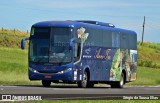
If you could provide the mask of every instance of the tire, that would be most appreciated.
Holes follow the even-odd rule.
[[[95,85],[94,84],[93,82],[90,82],[89,77],[89,73],[85,71],[83,78],[83,80],[79,82],[78,83],[78,87],[83,88],[91,88]]]
[[[123,88],[124,84],[125,84],[125,80],[124,73],[122,73],[121,76],[120,81],[116,81],[111,83],[111,88]]]
[[[89,88],[93,88],[94,87],[94,83],[90,81],[88,85],[86,86]]]
[[[50,87],[51,83],[51,81],[43,80],[42,79],[42,83],[43,87]]]

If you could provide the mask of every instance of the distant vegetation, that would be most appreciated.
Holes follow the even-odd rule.
[[[29,35],[29,33],[25,32],[15,29],[11,30],[9,29],[1,28],[0,31],[0,47],[10,47],[14,48],[12,47],[16,48],[20,48],[20,42],[22,38],[30,36]]]
[[[144,41],[143,46],[148,47],[153,49],[160,50],[160,43],[149,42],[145,42]],[[139,41],[138,44],[139,45],[142,43]]]
[[[145,41],[142,47],[140,44],[140,42],[138,42],[138,46],[139,44],[138,49],[138,65],[140,66],[147,67],[156,68],[160,68],[160,43],[146,42]]]

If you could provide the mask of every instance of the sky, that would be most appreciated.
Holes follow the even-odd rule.
[[[57,20],[92,20],[110,23],[114,24],[117,28],[120,28],[132,30],[136,32],[138,36],[138,40],[141,41],[142,35],[143,23],[144,15],[146,20],[145,22],[144,35],[144,41],[155,42],[160,42],[160,0],[0,0],[0,28],[17,29],[24,31],[30,30],[30,28],[34,23],[42,21]]]

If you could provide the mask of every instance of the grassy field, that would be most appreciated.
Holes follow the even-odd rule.
[[[39,85],[42,83],[35,81],[37,82],[29,81],[28,78],[28,59],[27,50],[23,50],[16,48],[4,48],[0,47],[0,58],[3,58],[1,59],[0,60],[0,75],[4,78],[0,78],[0,84],[3,85],[11,84],[22,85],[39,84]],[[160,69],[158,69],[147,67],[140,67],[139,65],[137,73],[138,74],[137,79],[137,80],[128,84],[129,85],[159,85],[160,83],[160,78],[158,76],[160,72]]]
[[[40,84],[37,82],[31,82],[29,81],[27,75],[28,77],[28,69],[27,71],[28,66],[28,62],[27,55],[28,57],[27,52],[28,54],[27,50],[23,50],[15,48],[4,48],[0,47],[0,75],[1,75],[0,82],[1,85],[8,84]]]
[[[137,80],[129,83],[126,85],[160,85],[160,79],[158,75],[160,74],[160,69],[151,68],[147,67],[142,67],[138,66],[137,76]]]

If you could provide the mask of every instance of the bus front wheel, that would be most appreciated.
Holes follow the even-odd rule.
[[[83,76],[83,80],[79,82],[78,83],[78,87],[83,88],[92,88],[94,85],[94,83],[90,81],[89,76],[89,72],[85,71],[84,75]]]
[[[51,81],[46,80],[42,80],[42,83],[43,87],[50,87],[51,83]]]

